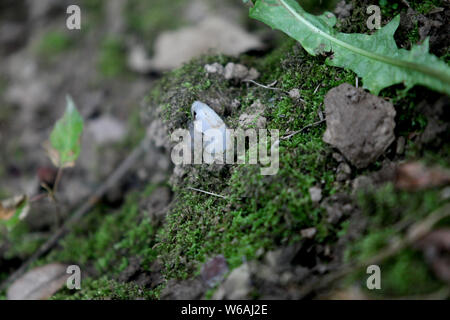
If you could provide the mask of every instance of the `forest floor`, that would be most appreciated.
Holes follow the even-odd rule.
[[[81,156],[75,167],[65,171],[60,186],[64,220],[100,186],[144,138],[152,140],[149,148],[116,187],[110,188],[94,208],[84,216],[52,250],[32,263],[30,269],[55,264],[80,266],[83,277],[81,290],[61,289],[52,299],[224,299],[269,298],[284,299],[320,298],[333,299],[426,298],[448,299],[450,295],[449,218],[440,219],[436,225],[429,225],[436,216],[449,214],[450,129],[449,97],[417,85],[407,92],[400,84],[383,90],[377,98],[363,91],[361,80],[351,71],[326,65],[324,56],[310,56],[297,42],[249,19],[239,1],[222,1],[206,7],[203,1],[176,1],[169,6],[162,0],[148,6],[145,1],[132,0],[123,8],[101,1],[80,1],[88,17],[80,33],[60,31],[66,16],[58,13],[65,1],[44,8],[16,2],[0,21],[19,35],[13,38],[0,34],[0,130],[0,199],[22,193],[37,194],[42,182],[53,183],[56,173],[42,148],[55,121],[61,116],[66,93],[74,98],[86,123]],[[279,168],[277,175],[260,175],[261,165],[198,165],[172,166],[169,136],[176,128],[188,128],[191,104],[197,100],[209,104],[229,127],[278,129],[280,133]],[[398,47],[406,49],[430,36],[430,51],[448,64],[450,5],[445,1],[409,1],[410,9],[402,1],[380,2],[383,26],[399,13],[402,21],[395,36]],[[218,13],[243,29],[241,51],[204,55],[191,52],[165,60],[169,53],[157,45],[159,35],[168,30],[185,30]],[[44,200],[33,207],[26,219],[11,231],[0,229],[0,283],[18,268],[57,230],[55,205]],[[365,8],[371,1],[347,1],[351,6],[340,5],[338,29],[343,32],[367,33]],[[340,119],[352,126],[351,135],[331,130],[333,124],[323,118],[340,107],[334,101],[347,101],[356,112]],[[369,290],[366,284],[369,264],[381,267],[381,290]],[[380,148],[368,148],[364,154],[356,153],[360,137],[371,137]],[[224,74],[221,69],[240,64],[246,71]],[[369,104],[386,112],[371,114]],[[388,138],[380,130],[386,126],[393,132]],[[341,140],[351,148],[337,148]],[[420,229],[426,236],[418,238],[416,231]],[[368,108],[367,115],[356,108]],[[202,47],[203,41],[196,42],[195,48]]]

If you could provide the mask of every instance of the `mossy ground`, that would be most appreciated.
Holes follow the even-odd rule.
[[[47,58],[48,59],[55,55],[57,55],[69,49],[74,46],[74,40],[66,33],[58,31],[50,31],[43,35],[37,47],[37,51],[39,55]]]
[[[243,261],[256,258],[259,249],[267,250],[301,240],[300,229],[314,226],[318,231],[316,242],[332,244],[346,232],[347,222],[337,227],[325,222],[323,209],[313,205],[309,197],[308,188],[317,185],[321,186],[325,197],[348,188],[335,181],[335,160],[331,157],[332,149],[321,141],[325,126],[318,126],[295,136],[287,142],[282,142],[280,150],[280,170],[277,175],[266,177],[259,175],[259,166],[244,165],[227,168],[218,173],[208,174],[195,167],[191,186],[225,195],[229,198],[225,200],[197,193],[185,188],[186,184],[178,187],[175,191],[179,197],[179,207],[175,207],[170,213],[162,233],[160,253],[166,264],[166,276],[185,278],[196,274],[201,263],[215,254],[222,253],[233,268]],[[267,107],[268,128],[280,129],[280,136],[291,130],[297,130],[318,120],[317,112],[327,91],[344,82],[355,84],[355,75],[350,72],[326,66],[324,57],[310,57],[292,41],[286,40],[285,45],[262,60],[242,58],[245,62],[258,68],[263,76],[258,80],[265,84],[278,80],[277,86],[285,91],[295,88],[299,88],[306,103],[300,103],[279,92],[253,87],[242,86],[238,96],[244,110],[259,98]],[[367,194],[358,201],[364,215],[370,217],[369,227],[355,244],[349,244],[347,256],[356,259],[368,258],[386,245],[394,234],[389,227],[407,219],[419,221],[442,204],[438,189],[419,194],[396,191],[390,185],[381,190]],[[435,290],[444,285],[435,279],[418,252],[409,249],[401,252],[383,265],[384,290],[381,294],[388,296],[401,296],[425,293]],[[164,82],[157,94],[176,86],[178,76],[199,88],[181,96],[182,101],[173,101],[176,97],[170,93],[157,96],[165,107],[165,117],[169,122],[184,123],[180,118],[188,119],[190,104],[216,85],[213,80],[200,77],[194,80],[193,67],[200,71],[206,59],[185,67],[176,73],[168,76],[169,82]],[[426,119],[414,106],[425,97],[435,95],[424,88],[416,88],[406,93],[401,87],[384,90],[383,95],[391,99],[397,110],[397,135],[404,135],[415,131],[419,132],[426,127]],[[430,164],[438,163],[449,168],[448,145],[444,145],[438,150],[425,150],[410,144],[405,158],[412,160],[419,158]],[[363,172],[377,171],[380,167],[382,159]],[[416,269],[408,276],[398,274],[407,271],[409,263]],[[235,122],[232,117],[224,119],[230,123]],[[415,279],[417,286],[412,284],[411,277]]]
[[[107,277],[102,277],[96,280],[90,278],[83,281],[83,289],[75,292],[68,289],[63,289],[52,297],[52,300],[98,300],[109,299],[113,300],[144,299],[154,299],[158,297],[158,293],[140,287],[133,283],[122,283],[112,280]]]
[[[59,246],[45,257],[35,262],[32,266],[38,266],[53,262],[58,262],[79,265],[82,270],[89,270],[87,278],[83,278],[83,285],[81,291],[65,289],[54,298],[75,299],[81,298],[92,299],[114,299],[157,298],[161,287],[154,288],[154,290],[145,290],[135,284],[121,283],[117,281],[118,276],[128,265],[130,257],[140,257],[143,270],[148,269],[153,261],[157,258],[157,252],[153,249],[155,245],[156,225],[154,221],[139,209],[139,202],[149,196],[156,186],[150,184],[142,192],[130,194],[120,210],[113,210],[107,207],[99,206],[95,209],[60,242]],[[26,256],[33,252],[42,241],[28,242],[25,249],[20,241],[15,242],[12,250]],[[22,239],[27,230],[18,229],[13,233]]]
[[[363,235],[356,241],[348,245],[345,255],[345,261],[366,261],[388,246],[392,241],[403,236],[406,228],[402,227],[422,220],[429,214],[443,206],[449,200],[443,200],[439,190],[430,190],[414,193],[396,190],[392,184],[388,184],[375,191],[360,194],[358,198],[359,205],[368,221],[368,225]],[[378,296],[391,297],[406,297],[431,294],[446,286],[435,277],[426,264],[421,253],[413,248],[406,248],[393,257],[385,260],[380,266],[383,272],[382,281],[382,290],[373,292]],[[351,280],[367,278],[362,271],[351,276]],[[439,226],[449,226],[450,220],[442,220]],[[447,157],[447,167],[449,166]]]
[[[162,286],[152,290],[117,282],[117,275],[126,268],[131,256],[143,259],[142,266],[149,266],[158,257],[165,263],[162,271],[166,278],[190,278],[198,274],[201,264],[209,258],[222,253],[232,269],[244,261],[259,258],[259,252],[302,240],[300,230],[314,226],[318,231],[315,242],[332,245],[348,231],[348,221],[336,226],[326,222],[324,209],[312,203],[308,190],[311,186],[321,186],[325,198],[339,191],[349,192],[349,186],[336,181],[336,162],[332,156],[333,150],[321,140],[326,126],[321,124],[294,136],[280,144],[280,170],[275,176],[260,176],[258,165],[231,165],[213,171],[200,165],[187,168],[188,178],[173,187],[175,200],[163,226],[157,229],[151,219],[144,217],[137,203],[152,192],[154,185],[131,195],[119,211],[98,207],[92,212],[46,257],[38,261],[36,265],[57,261],[93,267],[92,277],[83,282],[83,288],[80,292],[63,291],[55,295],[55,299],[157,298]],[[238,99],[242,106],[223,117],[228,125],[236,124],[239,115],[259,99],[266,107],[267,128],[280,130],[280,135],[302,128],[318,120],[325,94],[331,89],[343,83],[355,84],[355,73],[325,65],[325,57],[311,57],[293,40],[283,37],[279,48],[261,58],[244,56],[238,61],[261,72],[258,82],[271,83],[276,80],[281,91],[268,90],[251,85],[229,82],[218,76],[206,76],[203,66],[207,63],[217,62],[223,64],[237,59],[221,56],[203,57],[165,75],[149,96],[149,108],[162,107],[162,115],[170,130],[186,127],[190,117],[190,107],[193,101],[224,96],[227,100]],[[356,201],[368,223],[366,230],[356,241],[347,244],[346,259],[363,261],[381,250],[397,232],[394,226],[403,221],[419,221],[441,205],[440,190],[431,190],[421,193],[401,192],[388,185],[379,190],[360,195]],[[383,263],[383,296],[405,296],[433,292],[444,286],[432,274],[419,252],[409,248]],[[422,131],[426,125],[426,118],[415,108],[422,99],[433,99],[438,95],[420,86],[406,92],[400,86],[383,90],[381,95],[391,99],[397,111],[396,136]],[[438,149],[428,149],[410,143],[407,147],[405,159],[422,159],[428,163],[450,167],[450,145],[448,140]],[[360,32],[364,21],[354,13],[350,19],[354,24],[341,26],[342,30]],[[409,1],[418,10],[428,11],[427,5],[436,5],[435,1]],[[398,12],[391,2],[384,4],[379,1],[387,18]],[[226,200],[189,190],[189,186],[224,195]],[[299,88],[303,102],[291,98],[282,92]],[[23,248],[16,241],[13,249],[26,255],[40,242]],[[364,171],[355,171],[353,175],[379,170],[381,160]],[[363,284],[366,274],[356,273],[351,279]],[[142,21],[136,20],[134,28],[143,29]],[[130,3],[130,18],[136,9]],[[17,230],[19,236],[25,234],[26,230]]]
[[[114,37],[109,37],[102,42],[100,49],[99,59],[98,66],[100,73],[106,77],[115,77],[119,75],[123,75],[127,69],[126,68],[126,57],[125,48],[121,39]]]
[[[300,230],[312,226],[318,226],[320,242],[333,239],[335,231],[323,221],[323,209],[313,205],[309,197],[308,188],[318,184],[322,187],[325,197],[335,191],[334,161],[331,156],[331,150],[322,142],[323,126],[306,131],[281,144],[280,153],[280,170],[275,176],[263,176],[259,174],[260,166],[242,165],[224,168],[219,172],[210,173],[200,167],[193,168],[192,186],[227,196],[227,201],[191,191],[184,184],[177,186],[176,191],[179,197],[179,207],[173,209],[161,234],[160,252],[167,266],[167,276],[187,277],[198,269],[199,264],[215,254],[222,253],[233,268],[247,259],[254,259],[259,249],[269,250],[277,246],[301,240]],[[278,87],[285,91],[300,87],[305,104],[294,100],[285,94],[252,86],[242,85],[230,89],[230,84],[220,78],[204,78],[203,65],[209,61],[227,62],[221,57],[210,57],[194,62],[167,76],[160,89],[156,91],[160,104],[166,107],[164,113],[169,122],[184,126],[188,120],[189,108],[193,101],[218,91],[229,91],[240,102],[243,111],[258,99],[267,106],[266,115],[269,129],[279,129],[282,136],[289,130],[296,130],[318,120],[317,112],[327,89],[345,82],[354,82],[354,75],[350,72],[325,66],[323,58],[311,58],[291,40],[287,40],[286,44],[263,60],[254,60],[250,57],[242,59],[252,64],[262,73],[261,83],[270,83],[278,79]],[[192,89],[173,95],[171,88],[179,88],[181,82],[195,84]],[[224,119],[230,123],[235,123],[238,112]]]

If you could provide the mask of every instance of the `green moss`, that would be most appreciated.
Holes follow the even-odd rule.
[[[126,69],[126,57],[125,48],[121,40],[113,37],[111,37],[103,41],[100,48],[98,66],[100,73],[106,77],[114,77],[125,73]]]
[[[40,56],[44,57],[49,58],[53,57],[72,48],[74,44],[74,40],[66,33],[59,31],[51,31],[43,35],[37,47],[37,52]]]
[[[399,226],[413,223],[421,220],[444,204],[439,195],[440,190],[428,190],[424,192],[413,193],[396,190],[389,184],[376,191],[359,195],[359,204],[364,214],[368,219],[368,225],[364,234],[354,243],[348,247],[345,256],[347,262],[355,261],[363,262],[378,254],[394,241],[404,236],[403,231]],[[382,279],[382,290],[374,292],[385,297],[400,297],[424,294],[435,292],[444,285],[434,277],[433,273],[426,264],[421,253],[410,248],[406,248],[380,264]],[[365,280],[368,276],[363,272],[351,276],[351,280],[360,282],[362,287],[365,288]]]
[[[395,190],[392,184],[388,184],[375,192],[364,195],[360,197],[360,204],[363,210],[373,218],[373,224],[383,228],[392,225],[401,219],[416,220],[422,219],[443,204],[440,195],[439,190],[430,190],[425,192],[413,193]]]
[[[159,256],[164,263],[163,274],[168,278],[188,278],[198,274],[201,264],[214,255],[223,254],[232,269],[244,261],[256,258],[256,253],[261,247],[267,250],[301,240],[300,230],[314,226],[318,231],[315,239],[317,243],[332,244],[338,239],[344,237],[350,226],[348,221],[334,227],[326,222],[324,210],[311,202],[308,190],[311,186],[320,185],[324,197],[346,189],[335,182],[335,168],[337,164],[331,156],[332,149],[321,140],[326,126],[319,125],[294,136],[280,144],[280,170],[276,176],[261,176],[259,165],[228,165],[215,171],[200,165],[187,167],[186,178],[174,186],[175,200],[166,219],[166,223],[157,230],[151,219],[145,218],[139,207],[139,202],[149,194],[153,188],[130,195],[119,211],[101,207],[92,212],[60,243],[60,247],[37,264],[58,261],[92,266],[105,277],[84,280],[80,292],[63,291],[56,295],[55,299],[96,299],[157,298],[160,288],[149,292],[132,284],[119,284],[112,279],[127,267],[129,257],[140,257],[144,270]],[[248,110],[258,98],[267,108],[265,115],[268,129],[279,129],[281,135],[300,129],[318,120],[324,97],[329,90],[345,82],[355,84],[355,76],[353,72],[325,65],[325,57],[311,57],[293,40],[284,37],[284,41],[280,47],[262,58],[243,56],[238,62],[255,67],[261,74],[259,83],[270,83],[277,81],[276,87],[283,91],[267,90],[250,84],[229,82],[216,75],[206,75],[204,68],[205,63],[219,62],[223,65],[236,59],[223,56],[203,56],[166,75],[156,85],[149,96],[147,112],[154,112],[155,107],[162,106],[162,116],[170,131],[179,128],[186,128],[190,117],[190,107],[193,101],[222,98],[239,100],[242,106],[223,117],[230,128],[235,126],[241,113]],[[360,196],[359,203],[364,215],[369,221],[366,232],[347,250],[347,259],[365,260],[386,246],[393,235],[399,235],[395,226],[400,223],[418,221],[440,205],[439,190],[431,190],[419,194],[399,192],[389,185],[376,192]],[[384,294],[393,296],[428,292],[440,285],[431,275],[419,253],[405,250],[382,265]],[[428,90],[418,88],[405,92],[399,85],[382,91],[382,96],[391,99],[397,110],[397,135],[407,135],[413,131],[421,132],[426,127],[426,120],[416,107],[417,103],[430,95]],[[120,40],[110,38],[102,45],[99,66],[105,76],[114,76],[125,72],[123,45]],[[146,23],[156,23],[149,31],[167,22],[134,17],[143,13],[144,1],[130,1],[128,5],[129,27],[138,32],[146,32]],[[425,157],[427,162],[438,162],[448,166],[450,150],[447,143],[438,151],[409,146],[406,154],[407,158]],[[355,9],[349,24],[339,26],[343,30],[358,30],[364,32],[365,15],[357,16]],[[292,100],[283,92],[298,88],[304,102]],[[223,199],[189,190],[188,186],[228,196]],[[410,276],[401,276],[409,264],[416,269]],[[131,140],[140,140],[144,130],[138,129]],[[210,297],[213,291],[209,291],[206,296]]]
[[[158,234],[157,249],[165,264],[166,276],[184,278],[196,273],[201,263],[211,256],[223,253],[231,267],[239,266],[244,259],[254,259],[259,248],[271,249],[276,246],[301,240],[300,229],[316,226],[320,231],[317,240],[321,242],[335,241],[338,231],[325,222],[323,209],[312,204],[307,189],[315,185],[321,185],[325,196],[334,193],[334,161],[331,157],[331,150],[322,140],[324,126],[318,126],[295,136],[280,144],[280,170],[275,176],[261,176],[259,165],[230,165],[218,171],[212,171],[202,166],[187,167],[189,177],[174,188],[179,200],[168,216],[166,225]],[[318,120],[317,112],[327,91],[344,82],[355,82],[354,73],[326,66],[323,57],[312,57],[289,39],[284,46],[261,60],[247,59],[261,72],[260,83],[270,83],[277,80],[277,86],[285,92],[297,87],[306,103],[293,100],[283,93],[245,85],[235,86],[221,77],[211,76],[205,77],[204,64],[212,62],[226,63],[227,59],[223,57],[212,57],[199,59],[166,76],[152,94],[150,105],[163,105],[163,116],[170,130],[188,126],[190,106],[195,99],[204,101],[218,92],[241,101],[241,108],[224,119],[232,128],[237,122],[237,118],[258,99],[267,107],[266,117],[268,129],[279,129],[281,134],[301,128]],[[228,196],[225,200],[191,191],[185,187],[190,186]]]
[[[41,244],[45,241],[45,237],[39,234],[33,234],[29,232],[29,229],[25,223],[19,223],[7,233],[7,243],[9,243],[8,250],[4,254],[4,258],[8,259],[17,258],[24,259],[28,257],[38,249]]]
[[[309,199],[308,188],[315,185],[321,185],[325,197],[336,192],[334,169],[336,164],[330,155],[332,150],[322,142],[324,126],[318,126],[295,136],[280,144],[280,170],[276,176],[260,176],[258,166],[244,165],[227,166],[219,171],[205,170],[204,166],[192,166],[187,168],[187,178],[175,187],[174,191],[178,198],[167,219],[167,223],[158,234],[157,250],[165,264],[165,273],[168,278],[173,277],[186,278],[198,273],[199,266],[209,257],[222,253],[232,268],[238,266],[244,259],[254,259],[259,248],[270,249],[277,246],[301,240],[300,229],[314,226],[318,231],[316,242],[331,243],[343,236],[350,225],[346,222],[336,228],[325,222],[323,209],[313,205]],[[298,88],[305,103],[294,101],[282,93],[253,86],[235,86],[219,77],[204,75],[203,64],[217,61],[225,65],[224,57],[203,58],[192,62],[166,76],[152,93],[149,105],[163,107],[163,116],[170,130],[186,126],[190,119],[189,108],[194,100],[208,98],[217,91],[241,101],[241,109],[223,119],[231,126],[236,124],[236,119],[259,98],[267,107],[267,128],[279,129],[281,134],[302,128],[318,119],[317,113],[323,102],[324,96],[330,89],[344,82],[354,84],[355,73],[325,65],[325,57],[311,57],[292,40],[287,40],[283,46],[260,60],[243,57],[247,65],[254,66],[261,72],[260,83],[271,83],[277,79],[277,87],[285,91]],[[373,255],[386,245],[386,241],[394,232],[391,226],[399,221],[410,219],[417,221],[439,206],[438,191],[423,193],[421,197],[405,193],[397,193],[389,186],[377,194],[365,198],[362,204],[369,216],[373,217],[374,228],[353,249],[352,258],[364,259]],[[415,105],[431,92],[418,87],[407,92],[397,86],[383,92],[384,96],[390,98],[398,110],[398,130],[404,134],[425,129],[426,121]],[[188,186],[224,195],[228,199],[222,199],[194,192],[185,188]],[[444,151],[439,159],[446,159]],[[377,170],[376,166],[368,170]]]
[[[443,4],[443,0],[410,0],[408,2],[413,10],[419,13],[424,14],[428,13],[437,7],[441,7]],[[382,13],[391,16],[397,15],[402,11],[406,10],[407,8],[401,0],[379,0],[379,4],[382,10]]]
[[[409,2],[412,8],[419,13],[424,14],[426,14],[435,9],[438,7],[443,7],[444,5],[444,1],[440,0],[411,0]]]
[[[85,35],[90,32],[98,29],[105,21],[105,7],[104,5],[106,2],[102,0],[82,0],[80,7],[82,11],[81,24],[81,29],[77,33],[80,35]]]
[[[213,74],[211,78],[205,77],[204,65],[208,63],[218,62],[225,64],[231,59],[223,56],[203,56],[169,73],[158,82],[152,90],[149,96],[148,106],[152,106],[148,110],[149,113],[153,113],[156,106],[162,107],[162,116],[171,131],[177,128],[187,127],[190,113],[190,107],[195,100],[203,100],[208,97],[230,97],[236,94],[234,89],[230,88],[230,84],[225,81],[219,81],[220,77]]]
[[[60,249],[52,251],[45,259],[40,260],[38,264],[42,264],[55,261],[67,263],[76,263],[81,266],[93,264],[98,273],[117,274],[124,270],[128,264],[127,257],[136,256],[142,258],[144,269],[157,257],[153,250],[155,231],[152,222],[149,218],[142,218],[138,203],[140,198],[147,197],[153,186],[140,195],[135,193],[128,196],[126,202],[117,213],[107,209],[98,208],[85,219],[68,235],[61,242]]]
[[[103,8],[104,1],[102,0],[83,0],[83,8],[92,14],[101,15]]]
[[[379,6],[381,7],[382,13],[390,16],[394,16],[400,13],[401,9],[403,9],[403,6],[400,1],[397,1],[379,0]]]
[[[423,256],[419,253],[415,251],[407,249],[398,254],[395,258],[386,261],[382,268],[382,289],[381,293],[387,296],[408,296],[431,293],[435,292],[444,286],[440,281],[438,281],[430,271],[428,266],[425,264]]]
[[[151,291],[141,287],[133,283],[121,283],[111,280],[106,277],[103,277],[97,280],[89,278],[83,280],[81,290],[70,290],[66,288],[55,294],[52,298],[52,300],[125,300],[148,299],[156,299],[159,295],[159,288]]]

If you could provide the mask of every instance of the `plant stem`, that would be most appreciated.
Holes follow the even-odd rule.
[[[49,195],[45,193],[41,193],[43,194],[38,194],[34,196],[31,198],[30,199],[30,203],[37,202],[47,197]]]
[[[63,169],[62,167],[59,167],[57,173],[57,174],[53,188],[52,193],[55,194],[56,194],[58,186],[62,177]]]

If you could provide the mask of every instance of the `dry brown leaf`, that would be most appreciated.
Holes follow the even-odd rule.
[[[0,220],[9,220],[13,217],[17,210],[18,209],[25,204],[26,204],[24,208],[22,208],[19,219],[23,219],[26,216],[29,210],[29,205],[27,204],[28,198],[26,195],[19,195],[21,196],[17,196],[1,201],[0,204]]]
[[[7,208],[3,207],[3,206],[0,202],[0,220],[8,220],[14,215],[15,211],[15,209]]]
[[[65,285],[67,279],[70,275],[66,273],[67,265],[56,263],[50,264],[35,268],[29,271],[11,284],[7,291],[7,300],[41,300],[48,299]]]
[[[438,166],[432,167],[427,167],[419,162],[408,162],[406,163],[399,164],[396,170],[396,176],[395,185],[397,189],[409,191],[417,191],[445,185],[450,183],[450,171]]]

